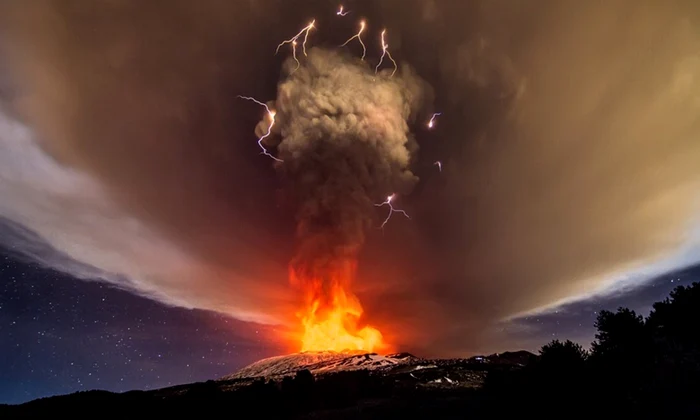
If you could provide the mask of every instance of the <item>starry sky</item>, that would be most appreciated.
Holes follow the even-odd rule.
[[[299,328],[298,311],[313,281],[290,285],[289,267],[309,250],[318,253],[301,262],[323,261],[329,244],[357,265],[357,276],[344,286],[362,302],[364,321],[379,329],[396,349],[428,357],[454,357],[520,348],[534,350],[555,337],[590,343],[596,311],[623,305],[644,312],[674,286],[697,278],[700,255],[700,78],[699,3],[687,0],[618,0],[613,2],[478,0],[347,0],[347,16],[337,16],[337,0],[76,1],[38,0],[29,2],[0,2],[0,249],[0,402],[14,402],[82,389],[143,389],[218,377],[261,357],[299,349],[288,333]],[[317,23],[309,37],[308,53],[274,48],[313,20]],[[376,206],[392,194],[411,218],[395,217],[381,230],[385,208]],[[382,29],[398,69],[394,75],[387,60],[379,68]],[[278,111],[273,129],[263,107],[238,95],[255,97]],[[256,139],[271,129],[263,144],[284,162],[262,155]],[[357,32],[362,19],[367,23],[361,42],[342,43]],[[431,129],[426,124],[435,111],[441,114]]]
[[[259,359],[281,353],[264,335],[275,332],[241,323],[231,318],[210,312],[169,307],[98,282],[85,282],[33,264],[20,262],[0,251],[0,403],[19,403],[41,397],[93,389],[124,391],[135,389],[150,389],[217,378]]]
[[[700,280],[700,266],[694,266],[671,272],[653,278],[632,290],[628,290],[611,295],[588,299],[562,306],[547,313],[533,316],[528,316],[517,319],[505,327],[515,343],[531,351],[536,350],[544,343],[550,340],[558,339],[562,340],[569,339],[577,342],[589,349],[595,333],[594,323],[599,311],[604,310],[615,311],[621,307],[629,308],[646,317],[651,309],[653,303],[667,298],[671,290],[680,285],[689,285]]]

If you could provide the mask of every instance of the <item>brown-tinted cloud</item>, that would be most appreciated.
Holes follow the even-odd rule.
[[[379,30],[386,26],[394,58],[410,63],[435,89],[436,109],[444,113],[433,132],[414,126],[420,149],[414,171],[422,181],[404,203],[413,217],[370,235],[361,262],[358,292],[369,313],[392,338],[413,348],[440,353],[498,346],[493,325],[505,318],[595,291],[608,274],[659,259],[682,244],[697,208],[700,150],[698,119],[700,103],[700,35],[696,32],[698,7],[691,2],[510,2],[395,1],[353,3],[353,11],[368,18],[369,60],[376,60]],[[60,2],[19,2],[2,16],[11,16],[2,35],[18,92],[12,106],[36,132],[45,150],[98,185],[115,205],[89,211],[102,217],[97,225],[114,226],[117,220],[136,220],[159,239],[150,240],[124,229],[94,230],[92,264],[109,259],[108,269],[127,273],[156,296],[175,295],[188,305],[222,310],[222,289],[233,307],[272,313],[291,298],[283,269],[292,254],[294,220],[285,201],[277,199],[278,183],[269,159],[258,155],[253,130],[261,114],[234,99],[239,94],[273,98],[282,58],[271,55],[278,41],[297,32],[312,15],[319,20],[311,42],[338,46],[356,27],[353,19],[334,16],[334,5],[319,0],[300,7],[292,2]],[[177,262],[183,254],[192,268],[226,274],[178,276],[177,270],[158,271],[160,255],[139,253],[139,272],[125,272],[133,253],[128,237],[145,247],[162,240]],[[19,221],[60,238],[64,246],[73,242],[60,217],[50,224],[40,213]],[[75,219],[75,229],[85,229],[85,218],[75,218],[75,211],[55,212],[56,201],[40,206],[32,200],[12,209],[15,215],[39,208]],[[9,198],[32,192],[44,199],[41,189],[18,188]],[[438,174],[431,162],[441,159],[445,170]],[[114,245],[112,232],[121,232],[122,245]],[[69,196],[69,204],[86,208]]]
[[[412,42],[436,46],[437,51],[421,59],[413,47],[410,54],[436,73],[438,104],[447,109],[438,133],[420,143],[441,142],[433,151],[446,165],[441,178],[423,178],[424,188],[414,199],[414,214],[426,223],[416,223],[416,256],[429,255],[422,264],[426,273],[419,290],[406,296],[431,299],[430,313],[440,312],[438,325],[449,324],[440,340],[432,343],[437,349],[494,347],[488,323],[576,296],[590,294],[602,285],[607,275],[661,258],[684,242],[697,209],[700,151],[698,110],[700,89],[697,78],[700,38],[695,30],[697,9],[688,3],[622,2],[586,4],[562,2],[487,2],[466,12],[465,6],[438,1],[430,14],[415,8],[414,28],[422,17],[423,38],[408,37],[403,44],[407,50]],[[405,276],[416,275],[412,269]]]
[[[8,130],[3,134],[8,146],[28,162],[5,169],[19,181],[14,191],[3,198],[22,222],[35,229],[70,256],[135,280],[132,288],[170,303],[243,314],[256,320],[287,299],[284,233],[293,230],[276,211],[275,176],[267,162],[257,156],[253,130],[259,114],[235,105],[235,94],[274,84],[275,78],[257,77],[276,65],[268,52],[248,44],[259,31],[255,23],[262,20],[264,12],[255,2],[214,2],[197,7],[188,2],[156,2],[147,4],[125,1],[93,3],[50,1],[4,5],[3,44],[15,89],[10,108],[34,129],[34,139],[56,160],[42,159],[27,136],[17,140]],[[27,186],[25,173],[45,175],[35,183]],[[36,195],[24,210],[21,198]],[[259,302],[278,302],[262,310]]]

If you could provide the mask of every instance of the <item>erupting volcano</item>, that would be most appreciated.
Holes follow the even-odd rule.
[[[387,347],[379,330],[364,323],[362,306],[352,288],[356,274],[358,257],[368,231],[378,227],[375,203],[389,194],[408,194],[419,179],[410,171],[411,153],[418,148],[409,131],[409,121],[414,119],[425,98],[426,84],[406,65],[396,72],[382,70],[376,74],[365,62],[336,52],[314,47],[299,63],[293,57],[285,62],[283,80],[279,83],[277,99],[266,106],[268,113],[274,112],[274,120],[264,119],[257,126],[256,133],[265,145],[276,146],[278,155],[274,164],[280,174],[296,216],[298,248],[289,266],[290,282],[299,292],[301,304],[297,314],[303,330],[300,338],[302,351],[386,351]]]
[[[340,352],[361,350],[371,352],[378,350],[386,350],[382,335],[378,330],[370,326],[360,326],[363,310],[358,298],[350,291],[350,285],[354,277],[356,262],[344,262],[341,266],[329,273],[325,279],[319,278],[299,278],[294,269],[289,270],[292,283],[304,290],[304,308],[298,315],[301,320],[303,328],[303,334],[301,338],[301,351],[321,351],[328,350]]]

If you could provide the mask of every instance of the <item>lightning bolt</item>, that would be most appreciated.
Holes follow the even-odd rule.
[[[282,162],[284,161],[276,157],[269,153],[262,143],[264,139],[270,136],[273,127],[275,122],[275,116],[276,114],[274,110],[270,110],[268,106],[264,103],[254,98],[239,95],[236,97],[246,100],[251,101],[265,108],[267,114],[270,119],[270,123],[266,133],[258,139],[258,144],[262,152],[260,153],[267,156],[278,162]]]
[[[298,59],[296,55],[296,51],[297,41],[294,41],[291,43],[292,45],[293,59],[295,60],[296,64],[296,66],[292,73],[299,69],[300,65],[300,61]]]
[[[388,196],[386,200],[382,203],[374,204],[375,206],[380,207],[388,205],[390,210],[387,216],[381,225],[382,230],[386,224],[390,219],[393,213],[399,213],[403,214],[406,218],[410,219],[410,216],[403,210],[394,208],[392,202],[395,198],[396,194],[391,194],[393,195]]]
[[[388,50],[388,44],[386,43],[384,38],[386,30],[383,30],[381,34],[381,43],[383,52],[380,58],[379,62],[375,68],[375,74],[377,73],[379,68],[383,62],[385,56],[387,56],[392,62],[394,66],[394,69],[390,77],[393,77],[397,70],[397,64],[393,58]]]
[[[428,128],[431,129],[434,127],[435,123],[435,119],[436,117],[441,115],[441,113],[434,113],[430,119],[427,125]]]
[[[345,46],[354,39],[357,38],[363,49],[362,60],[364,60],[366,53],[366,47],[361,38],[361,35],[365,28],[365,22],[363,19],[360,23],[360,28],[357,34],[354,35],[350,38],[343,44],[340,46],[343,47]]]
[[[345,16],[349,13],[351,12],[347,11],[344,11],[344,8],[341,4],[338,11],[336,14],[336,15],[341,16]]]
[[[440,161],[435,161],[434,164],[435,165],[436,165],[441,173],[442,170],[442,162]]]
[[[304,36],[302,44],[302,48],[304,56],[307,56],[306,45],[310,31],[315,28],[315,18],[310,24],[305,27],[293,37],[289,39],[285,40],[278,45],[275,54],[279,52],[280,48],[286,44],[291,44],[292,47],[293,57],[296,63],[295,71],[300,67],[300,63],[296,55],[296,48],[298,44],[298,40],[303,34]]]

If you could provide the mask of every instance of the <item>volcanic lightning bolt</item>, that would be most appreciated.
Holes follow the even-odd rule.
[[[270,120],[270,122],[266,133],[259,138],[257,142],[262,152],[260,153],[269,157],[278,162],[284,162],[282,160],[269,153],[262,143],[264,139],[270,135],[275,122],[275,111],[270,109],[266,104],[254,98],[245,96],[238,95],[238,99],[239,98],[246,100],[251,101],[265,108],[265,109]]]
[[[434,128],[436,116],[437,117],[441,115],[441,113],[434,113],[430,119],[427,125],[428,128],[430,129]]]
[[[341,45],[341,48],[345,46],[354,39],[357,38],[363,49],[363,53],[361,57],[363,61],[366,55],[366,47],[361,38],[361,35],[365,28],[365,22],[363,19],[360,23],[360,28],[357,34],[356,34],[349,38],[346,42]]]
[[[295,71],[300,67],[300,63],[296,55],[296,48],[298,44],[298,38],[304,35],[302,43],[302,48],[304,56],[307,56],[306,45],[310,31],[315,28],[315,18],[310,24],[305,27],[293,37],[289,39],[285,40],[278,45],[275,54],[279,52],[280,48],[286,44],[291,44],[292,48],[293,58],[296,62],[296,66]]]
[[[379,62],[375,68],[375,74],[377,73],[379,68],[382,64],[385,56],[387,56],[392,62],[394,66],[394,69],[390,77],[393,77],[397,70],[397,64],[393,58],[388,50],[388,45],[385,41],[385,36],[386,30],[383,30],[381,34],[382,55],[381,56]]]
[[[296,55],[296,51],[297,41],[294,41],[290,44],[292,44],[292,52],[293,58],[296,64],[296,66],[294,70],[291,72],[293,72],[299,69],[300,65],[300,61],[298,59]]]
[[[384,202],[380,203],[374,204],[375,206],[380,207],[388,205],[390,210],[387,216],[379,228],[383,229],[386,224],[390,219],[393,213],[399,213],[403,214],[406,218],[410,219],[410,216],[403,210],[394,208],[392,203],[396,196],[397,195],[393,194],[389,196]]]
[[[347,11],[344,11],[344,7],[341,5],[339,8],[338,13],[337,11],[336,15],[341,16],[345,16],[349,13],[351,12]]]

